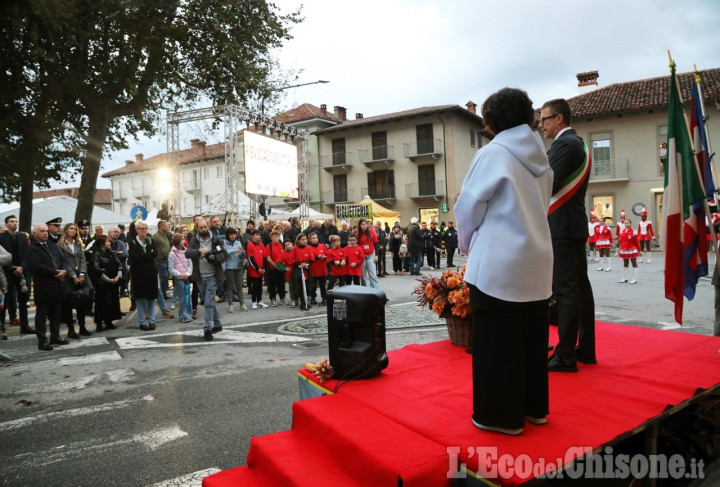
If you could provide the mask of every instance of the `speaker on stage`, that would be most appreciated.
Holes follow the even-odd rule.
[[[362,286],[353,285],[333,289],[327,292],[327,308],[329,351],[329,360],[335,372],[333,378],[340,380],[374,377],[388,366],[388,358],[386,352],[385,325],[385,304],[387,300],[385,293],[381,290]]]

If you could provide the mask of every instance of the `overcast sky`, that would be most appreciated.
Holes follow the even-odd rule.
[[[720,66],[720,0],[562,0],[546,2],[523,0],[365,0],[359,3],[334,0],[306,0],[302,10],[305,21],[292,27],[293,37],[277,55],[284,67],[303,71],[296,83],[327,80],[331,83],[287,89],[281,108],[288,109],[301,103],[346,107],[349,119],[359,112],[365,117],[426,106],[456,104],[463,106],[469,99],[480,105],[490,94],[505,86],[525,89],[537,108],[548,99],[578,95],[576,73],[599,70],[599,86],[669,74],[667,50],[671,52],[680,72]],[[105,157],[101,173],[121,166],[138,152],[148,157],[166,150],[166,140],[163,135],[131,144],[130,149]],[[181,148],[189,148],[189,138],[197,137],[213,143],[220,142],[216,135],[204,134],[201,127],[188,127]],[[277,0],[273,1],[284,13],[300,7],[300,0]],[[108,179],[100,178],[98,187],[109,187]]]

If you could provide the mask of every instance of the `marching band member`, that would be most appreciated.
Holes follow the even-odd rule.
[[[653,229],[652,222],[647,219],[647,207],[644,207],[641,214],[641,220],[638,225],[637,233],[640,244],[640,251],[644,250],[648,254],[647,263],[651,263],[650,245],[650,241],[655,239],[655,235]],[[643,262],[641,255],[637,262]]]
[[[610,262],[610,250],[612,247],[613,241],[612,232],[608,226],[605,223],[604,219],[599,219],[599,225],[595,228],[596,246],[599,252],[600,262],[600,267],[596,270],[601,271],[611,271]],[[607,262],[604,268],[603,266],[603,262]]]
[[[639,252],[641,251],[640,241],[638,240],[638,236],[631,227],[631,219],[626,219],[624,223],[625,228],[621,231],[619,239],[619,255],[623,260],[623,278],[618,282],[623,283],[628,282],[628,264],[630,260],[633,268],[633,276],[629,283],[633,284],[637,283],[637,275],[638,271],[637,264],[637,257],[643,255]]]

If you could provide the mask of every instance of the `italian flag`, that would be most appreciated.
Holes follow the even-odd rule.
[[[665,254],[665,297],[675,303],[675,320],[682,325],[683,300],[685,284],[685,248],[694,244],[696,234],[693,230],[697,227],[694,221],[697,217],[691,206],[704,199],[704,192],[695,167],[693,148],[684,116],[679,94],[675,71],[674,62],[671,68],[669,98],[667,164],[663,202],[663,234],[662,241]]]

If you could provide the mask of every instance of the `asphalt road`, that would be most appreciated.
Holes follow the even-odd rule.
[[[134,312],[119,323],[119,330],[101,333],[50,352],[37,351],[35,337],[19,337],[17,327],[10,327],[10,340],[0,343],[0,350],[18,358],[18,364],[0,369],[0,485],[23,486],[98,486],[199,485],[199,479],[214,471],[244,465],[251,437],[289,429],[291,422],[291,405],[298,397],[296,370],[305,364],[328,356],[325,334],[291,334],[279,331],[286,323],[312,317],[316,312],[304,313],[287,306],[227,315],[222,304],[224,329],[212,343],[203,342],[199,323],[181,324],[175,319],[159,321],[155,332],[140,332]],[[641,264],[637,285],[619,284],[619,259],[611,272],[599,272],[591,265],[589,273],[593,285],[598,320],[711,335],[713,310],[713,288],[708,280],[700,280],[695,300],[686,303],[683,328],[673,322],[673,305],[663,297],[662,255],[654,253],[653,264]],[[447,338],[444,326],[424,324],[410,294],[415,280],[409,276],[389,276],[379,280],[396,314],[406,314],[409,327],[388,330],[389,351],[411,343],[425,343]]]

